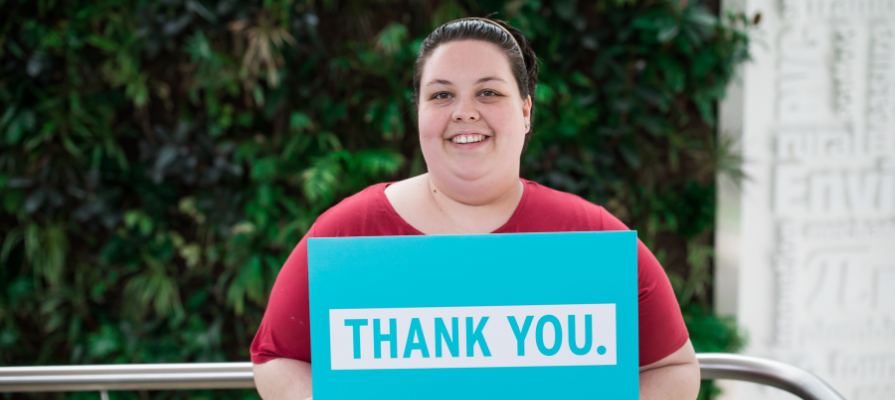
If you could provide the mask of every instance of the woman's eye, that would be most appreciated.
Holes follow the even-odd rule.
[[[432,99],[436,99],[440,100],[442,99],[446,99],[450,97],[450,94],[443,92],[439,93],[438,93],[433,96]]]
[[[480,95],[487,97],[496,96],[499,94],[491,90],[486,90],[480,93]]]

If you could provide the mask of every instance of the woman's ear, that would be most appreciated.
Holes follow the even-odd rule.
[[[523,113],[523,117],[525,120],[526,126],[530,126],[531,121],[530,120],[532,105],[532,100],[530,95],[528,96],[527,96],[523,102],[523,106],[522,109]]]

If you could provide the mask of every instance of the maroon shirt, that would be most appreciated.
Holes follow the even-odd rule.
[[[281,270],[271,293],[269,304],[251,347],[252,362],[258,364],[277,358],[290,358],[311,362],[307,243],[308,237],[388,236],[409,235],[424,235],[400,217],[386,197],[384,192],[387,182],[370,187],[344,200],[321,215],[306,235],[295,248]],[[678,305],[669,281],[663,269],[649,249],[638,240],[639,355],[641,367],[665,358],[683,346],[689,337]],[[629,230],[624,224],[604,209],[577,196],[551,189],[530,181],[522,180],[525,185],[522,198],[517,208],[508,221],[493,233],[596,231],[614,231]]]

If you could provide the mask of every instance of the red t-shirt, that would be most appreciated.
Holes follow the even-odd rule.
[[[321,215],[292,252],[280,272],[271,293],[269,303],[258,331],[251,346],[252,362],[258,364],[277,358],[288,358],[311,361],[307,244],[307,237],[390,236],[423,234],[400,217],[385,196],[384,189],[389,184],[381,183],[370,187],[344,200]],[[638,242],[639,354],[641,367],[661,360],[683,346],[689,336],[668,278],[655,257],[642,242]],[[596,231],[610,231],[629,230],[625,225],[603,208],[574,195],[554,190],[530,181],[522,180],[525,185],[521,201],[508,221],[493,233]]]

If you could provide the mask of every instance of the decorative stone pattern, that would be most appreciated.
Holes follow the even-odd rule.
[[[734,196],[722,194],[720,199],[736,199],[737,219],[718,218],[719,232],[735,230],[738,246],[733,254],[737,265],[718,264],[718,269],[731,268],[737,279],[736,291],[715,294],[727,304],[736,304],[733,311],[750,340],[746,353],[781,360],[814,372],[850,399],[895,399],[895,0],[730,0],[724,7],[764,16],[752,50],[755,60],[744,68],[739,97],[728,99],[722,110],[738,110],[737,116],[722,112],[721,120],[736,121],[738,132],[721,134],[738,136],[749,177],[739,189],[719,185],[720,190],[737,190]],[[745,384],[727,386],[724,399],[795,399],[781,391]],[[731,251],[728,245],[718,251]],[[719,259],[731,258],[719,253]]]

